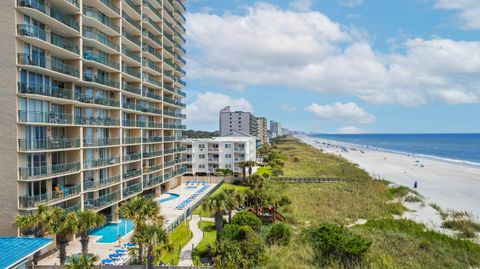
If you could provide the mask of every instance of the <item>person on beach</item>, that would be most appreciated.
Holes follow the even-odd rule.
[[[418,185],[417,181],[414,181],[414,189],[417,189],[417,185]]]
[[[119,234],[117,238],[118,240],[118,246],[121,247],[121,235]]]

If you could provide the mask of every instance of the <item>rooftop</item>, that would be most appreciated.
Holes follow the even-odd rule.
[[[8,269],[21,262],[31,256],[36,252],[51,244],[53,240],[49,238],[38,238],[16,237],[0,237],[0,268]]]

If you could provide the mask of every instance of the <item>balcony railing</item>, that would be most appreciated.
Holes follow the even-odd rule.
[[[123,191],[123,197],[127,197],[133,195],[142,191],[142,185],[141,183],[137,183],[124,188]]]
[[[46,6],[43,1],[33,0],[17,0],[17,5],[20,7],[25,7],[34,9],[64,24],[77,31],[79,31],[79,25],[77,21],[71,16],[69,16],[65,15],[54,8],[55,7]],[[76,5],[78,6],[78,2]]]
[[[129,23],[136,28],[136,29],[141,30],[141,26],[139,22],[136,21],[123,11],[122,12],[122,17]]]
[[[113,11],[118,14],[120,14],[120,9],[114,4],[113,3],[111,0],[100,0],[100,2],[101,2],[108,7]]]
[[[84,37],[87,38],[95,40],[117,51],[119,51],[119,45],[115,44],[109,37],[104,34],[101,34],[95,31],[89,30],[88,31],[87,27],[84,27],[83,34]]]
[[[141,40],[140,38],[133,35],[129,33],[124,29],[122,29],[122,35],[129,40],[135,44],[139,46],[141,46]]]
[[[103,118],[99,117],[95,118],[95,117],[75,116],[75,124],[80,125],[84,125],[103,126],[118,126],[119,124],[119,120],[110,118]]]
[[[120,195],[119,191],[115,191],[104,195],[99,197],[95,199],[88,199],[84,201],[84,207],[87,209],[93,209],[93,210],[109,206],[120,200]]]
[[[156,164],[158,165],[153,165],[149,167],[144,167],[144,172],[145,174],[150,173],[156,172],[163,168],[163,165],[161,164]]]
[[[148,23],[154,27],[154,28],[160,32],[162,32],[162,30],[158,23],[157,23],[150,18],[146,16],[144,16],[143,19],[143,21]]]
[[[140,7],[141,6],[137,5],[129,0],[124,0],[124,3],[126,3],[140,15],[141,11]]]
[[[64,188],[60,190],[32,196],[19,196],[19,202],[20,208],[34,208],[38,206],[38,205],[56,202],[75,196],[79,195],[81,192],[81,188],[80,184]]]
[[[142,64],[144,67],[148,67],[162,74],[163,72],[161,67],[156,65],[155,63],[149,60],[144,60],[142,63]]]
[[[162,99],[161,95],[157,94],[156,94],[152,92],[147,89],[143,91],[142,96],[147,97],[161,101],[162,101]]]
[[[53,150],[67,149],[76,148],[80,147],[80,138],[49,138],[47,139],[19,139],[19,147],[21,151],[32,151]]]
[[[77,67],[65,64],[61,60],[54,58],[43,57],[39,55],[34,55],[26,53],[18,53],[18,63],[21,65],[27,65],[39,67],[64,74],[70,76],[79,77],[79,70]]]
[[[84,73],[84,78],[83,76],[84,81],[98,83],[107,86],[115,88],[118,88],[119,84],[117,81],[106,78],[100,78],[96,76],[91,76],[93,75]]]
[[[122,121],[124,127],[137,127],[141,128],[142,127],[146,127],[146,122],[144,121],[130,120],[126,119]]]
[[[93,18],[116,32],[119,32],[120,28],[117,24],[113,22],[110,18],[106,16],[102,13],[97,10],[96,8],[84,5],[83,8],[83,13],[85,16]]]
[[[145,143],[154,142],[161,142],[163,141],[163,137],[159,136],[154,136],[152,137],[144,137],[143,140]]]
[[[26,24],[17,24],[17,32],[19,36],[33,37],[37,38],[61,48],[65,49],[74,53],[79,54],[79,46],[75,43],[65,39],[62,37],[55,34],[52,34],[37,26]]]
[[[20,110],[19,113],[19,121],[23,123],[36,123],[59,124],[72,124],[72,115],[68,114],[53,112],[42,112],[28,111]]]
[[[122,72],[126,73],[132,76],[136,77],[140,79],[141,77],[141,73],[133,68],[125,65],[122,65]]]
[[[75,94],[75,100],[84,103],[101,105],[115,107],[119,107],[119,102],[114,99],[105,97],[97,96],[91,96],[80,94],[76,93],[78,94]]]
[[[151,158],[161,156],[163,155],[163,151],[159,150],[161,151],[147,152],[143,152],[143,158]]]
[[[144,188],[147,188],[155,186],[163,182],[163,176],[156,176],[158,177],[150,178],[144,178],[143,181]]]
[[[127,155],[123,156],[123,161],[127,162],[131,161],[140,160],[142,158],[142,154],[140,153],[131,153],[129,154],[125,154]]]
[[[126,144],[138,144],[142,142],[142,138],[140,137],[124,137],[123,139],[123,143]]]
[[[147,52],[151,54],[160,60],[164,59],[163,58],[161,54],[154,49],[156,48],[154,48],[149,45],[144,43],[142,49],[145,52]]]
[[[123,83],[122,85],[122,89],[125,91],[126,91],[136,94],[141,95],[141,89],[131,85],[127,83]]]
[[[107,158],[98,159],[90,160],[84,160],[83,165],[85,169],[100,167],[114,165],[120,163],[120,158],[118,157],[109,157]]]
[[[80,162],[74,162],[72,163],[55,164],[50,166],[26,167],[20,167],[19,169],[20,179],[29,179],[49,177],[53,176],[57,176],[61,174],[66,174],[80,171]]]
[[[83,146],[86,147],[93,147],[104,146],[119,145],[120,143],[120,138],[95,138],[97,139],[91,138],[87,138],[83,140]]]
[[[94,190],[97,189],[101,188],[117,183],[121,182],[121,180],[120,176],[115,176],[111,177],[98,180],[84,182],[83,187],[84,185],[84,191]]]
[[[18,85],[18,89],[19,93],[24,94],[34,94],[58,98],[67,99],[71,100],[72,98],[72,91],[68,89],[61,88],[56,86],[43,84],[42,83],[32,82],[27,83],[25,82],[19,82]]]
[[[122,48],[122,54],[123,54],[139,63],[141,62],[141,58],[139,54],[136,52],[134,52],[124,48]]]
[[[118,70],[120,66],[119,63],[116,62],[109,59],[105,56],[101,54],[97,53],[93,51],[88,50],[84,50],[83,55],[85,60],[93,61],[107,66]]]
[[[141,175],[142,173],[143,172],[139,169],[134,169],[123,173],[122,177],[123,179],[124,180],[125,180],[137,177]]]

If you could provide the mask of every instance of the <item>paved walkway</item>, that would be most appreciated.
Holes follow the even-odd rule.
[[[189,227],[193,234],[192,238],[181,251],[180,256],[179,266],[193,266],[192,253],[193,248],[197,246],[203,238],[203,234],[202,230],[198,227],[198,224],[201,218],[197,215],[192,215],[192,219],[189,223]]]

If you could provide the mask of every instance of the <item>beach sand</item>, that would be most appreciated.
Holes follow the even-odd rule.
[[[480,216],[480,167],[473,166],[433,159],[424,158],[387,152],[346,143],[305,136],[297,136],[304,142],[330,153],[339,154],[351,162],[355,163],[368,172],[375,178],[384,179],[396,184],[405,186],[413,189],[414,181],[418,182],[417,190],[425,199],[425,204],[435,203],[445,210],[467,211],[473,214],[477,221]],[[410,218],[429,225],[437,226],[440,220],[438,214],[430,208],[421,209],[416,207],[417,214],[410,213]],[[346,152],[342,150],[342,146],[346,148]],[[418,214],[422,210],[424,214]]]

